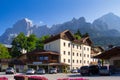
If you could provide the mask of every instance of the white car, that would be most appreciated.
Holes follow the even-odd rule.
[[[77,69],[73,69],[72,68],[71,73],[78,73],[78,70]]]
[[[8,74],[15,74],[17,72],[11,67],[10,67],[6,69],[5,73]]]
[[[43,68],[39,68],[36,72],[36,74],[45,74],[45,70]]]
[[[51,68],[49,72],[49,73],[53,74],[54,72],[56,74],[57,73],[57,69],[55,68]]]
[[[35,74],[35,70],[31,68],[29,68],[26,72],[26,74]]]

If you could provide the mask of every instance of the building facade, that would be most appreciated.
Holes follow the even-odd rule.
[[[103,65],[111,65],[115,67],[117,72],[118,70],[120,73],[120,47],[118,46],[116,47],[114,47],[110,49],[103,52],[102,54],[95,56],[95,58],[98,58],[104,60],[103,63]]]
[[[56,51],[57,52],[60,54],[59,62],[68,64],[70,65],[69,69],[76,69],[80,68],[80,67],[85,65],[89,65],[91,60],[91,45],[92,43],[90,39],[88,38],[90,37],[85,37],[80,39],[80,40],[75,39],[71,32],[67,30],[57,35],[51,37],[47,40],[45,41],[44,50]]]

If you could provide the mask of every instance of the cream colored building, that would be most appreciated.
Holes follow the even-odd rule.
[[[89,65],[91,60],[90,53],[91,55],[91,45],[92,43],[90,39],[88,38],[90,37],[85,37],[80,39],[80,40],[75,39],[70,31],[67,30],[57,35],[53,36],[47,40],[45,41],[44,50],[48,50],[58,52],[60,54],[59,61],[61,63],[65,63],[70,65],[70,69],[75,69],[79,68],[84,65]]]

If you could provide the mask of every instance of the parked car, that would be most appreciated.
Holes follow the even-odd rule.
[[[98,75],[99,73],[99,66],[97,65],[90,65],[89,68],[90,75]]]
[[[99,70],[99,74],[102,75],[110,75],[114,73],[114,67],[112,66],[101,66]]]
[[[26,72],[26,74],[35,74],[35,70],[31,68],[29,68]]]
[[[10,67],[8,67],[5,72],[7,74],[15,74],[16,72],[14,68]]]
[[[57,73],[57,69],[55,68],[51,68],[49,71],[49,73],[53,74],[54,72],[56,74]]]
[[[90,75],[89,68],[89,66],[83,66],[80,68],[80,72],[82,76],[89,75]]]
[[[36,72],[36,74],[45,74],[45,69],[41,68],[39,68]]]
[[[72,68],[71,73],[78,73],[78,70],[77,69],[73,69]]]

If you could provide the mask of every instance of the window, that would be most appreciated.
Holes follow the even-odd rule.
[[[73,62],[74,64],[74,59]]]
[[[78,57],[78,52],[77,55]]]
[[[89,59],[89,54],[87,56]]]
[[[68,47],[70,47],[70,43],[68,43]]]
[[[74,53],[73,51],[73,55],[74,57]]]
[[[89,61],[86,62],[89,64]]]
[[[78,64],[78,59],[77,62]]]
[[[80,64],[82,62],[80,59]]]
[[[73,43],[73,47],[74,49],[74,45]]]
[[[78,46],[77,44],[77,48],[78,50]]]
[[[63,54],[64,52],[64,56],[66,52],[64,50]]]
[[[47,46],[46,44],[46,48],[47,50]]]
[[[43,56],[42,56],[38,58],[41,60],[44,60]]]
[[[89,48],[87,48],[87,51],[89,51]]]
[[[48,60],[48,57],[46,56],[45,55],[44,60]]]
[[[66,62],[65,58],[64,61],[65,62]]]
[[[70,59],[68,59],[68,63],[70,63]]]
[[[51,46],[49,43],[49,50]]]
[[[64,41],[64,45],[65,47],[65,43]]]
[[[84,57],[86,57],[86,54],[84,54]]]
[[[85,59],[84,62],[85,63],[86,63]]]
[[[84,46],[84,51],[86,49]]]
[[[68,52],[68,55],[70,55],[70,52]]]
[[[80,48],[81,50],[81,45]]]
[[[81,54],[80,52],[80,56],[81,58]]]

